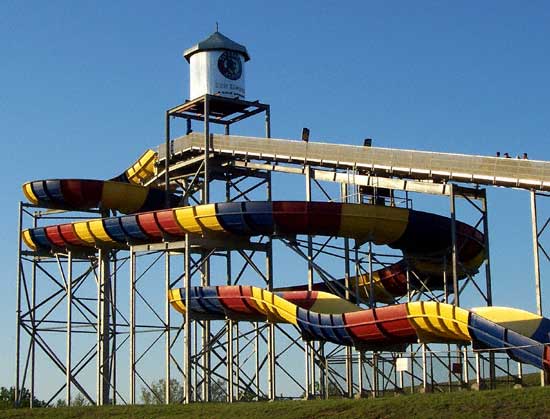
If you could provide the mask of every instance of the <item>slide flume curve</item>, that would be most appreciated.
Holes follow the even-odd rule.
[[[126,247],[130,244],[159,242],[168,238],[182,238],[186,233],[225,238],[232,236],[248,237],[262,235],[293,237],[302,234],[343,237],[354,239],[360,242],[371,240],[377,244],[385,244],[393,248],[402,250],[406,260],[378,270],[374,275],[375,297],[380,301],[390,302],[406,293],[407,283],[406,273],[408,266],[423,276],[424,282],[436,289],[443,286],[442,268],[445,260],[451,260],[451,219],[442,216],[403,208],[330,202],[265,201],[247,201],[249,202],[222,203],[173,208],[77,222],[25,230],[22,238],[31,249],[46,251],[71,247]],[[476,229],[464,223],[456,221],[459,268],[458,274],[461,278],[468,274],[475,274],[484,259],[483,235]],[[368,281],[363,278],[361,284],[363,290],[368,289]],[[447,262],[447,275],[451,273]],[[413,276],[412,285],[417,285]]]
[[[372,309],[362,309],[334,295],[317,291],[289,291],[276,293],[252,286],[217,286],[213,287],[192,287],[190,294],[190,312],[193,318],[204,319],[227,319],[257,321],[261,320],[296,325],[305,339],[329,341],[338,344],[357,347],[364,350],[389,350],[397,348],[401,345],[420,342],[453,343],[472,343],[476,349],[494,349],[506,351],[511,358],[550,371],[550,332],[550,321],[522,310],[496,307],[467,310],[453,305],[430,301],[390,305]],[[184,288],[170,290],[168,298],[174,309],[182,313],[186,313]]]
[[[166,208],[166,191],[157,188],[141,186],[147,181],[153,177],[156,171],[155,163],[158,155],[152,150],[147,150],[133,165],[121,174],[109,180],[73,179],[52,179],[27,182],[23,186],[23,191],[28,201],[34,204],[45,208],[75,210],[86,210],[98,208],[104,210],[115,210],[125,214],[144,211]],[[177,201],[175,196],[170,196],[170,206],[175,206]]]

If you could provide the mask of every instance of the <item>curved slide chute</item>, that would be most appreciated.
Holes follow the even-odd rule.
[[[78,246],[83,247],[108,246],[124,247],[134,243],[144,243],[159,242],[166,238],[177,238],[188,234],[249,237],[263,235],[292,237],[301,234],[346,237],[362,242],[370,240],[377,244],[384,244],[403,251],[407,264],[401,262],[382,269],[376,273],[376,296],[381,301],[406,292],[406,269],[408,263],[424,275],[430,276],[432,284],[442,284],[441,270],[445,259],[450,260],[451,242],[451,222],[449,218],[434,214],[401,208],[370,205],[323,202],[300,202],[290,201],[256,202],[247,202],[211,204],[167,209],[116,217],[90,220],[25,230],[23,236],[25,243],[34,250],[50,251],[54,249]],[[457,222],[457,240],[460,277],[475,273],[484,259],[483,235],[476,229],[462,222]]]
[[[306,339],[329,341],[338,344],[357,347],[366,350],[384,350],[403,344],[422,342],[453,343],[472,343],[477,350],[489,348],[506,351],[511,358],[550,371],[550,320],[532,314],[521,310],[497,307],[487,307],[469,310],[447,304],[430,301],[399,304],[364,310],[331,294],[315,291],[290,291],[275,293],[252,286],[219,286],[215,287],[192,287],[190,293],[190,312],[193,318],[204,319],[267,320],[271,322],[286,323],[296,325]],[[173,308],[182,313],[186,313],[185,298],[185,289],[170,289],[168,298]]]
[[[157,154],[152,150],[147,150],[132,166],[118,176],[109,180],[69,179],[52,179],[27,182],[23,186],[23,191],[29,202],[47,208],[73,210],[86,210],[96,208],[104,210],[116,210],[125,214],[166,208],[166,191],[157,188],[142,186],[155,175]],[[170,206],[175,206],[177,201],[175,196],[170,196]]]

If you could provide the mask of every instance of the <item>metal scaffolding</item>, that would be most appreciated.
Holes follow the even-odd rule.
[[[471,350],[463,346],[418,344],[405,347],[343,347],[300,335],[290,326],[242,320],[213,321],[172,314],[166,295],[172,287],[247,284],[272,290],[282,285],[275,277],[274,242],[304,265],[309,290],[317,280],[326,283],[333,292],[366,307],[377,307],[372,280],[365,299],[351,280],[394,262],[399,255],[373,244],[332,237],[262,237],[250,239],[185,236],[177,240],[166,236],[161,244],[128,244],[127,248],[110,249],[99,246],[88,253],[76,248],[45,255],[23,249],[21,235],[23,228],[105,214],[46,211],[29,204],[19,205],[16,341],[16,399],[24,387],[31,391],[31,404],[38,391],[43,398],[45,374],[52,385],[46,401],[51,405],[61,398],[70,406],[77,391],[92,404],[139,403],[139,387],[150,391],[160,403],[183,402],[274,400],[283,392],[279,383],[292,383],[303,398],[372,397],[408,391],[438,391],[475,384],[479,388],[493,385],[497,372],[521,380],[521,364],[514,374],[509,361],[490,351]],[[262,103],[205,95],[166,111],[166,139],[159,149],[158,175],[148,183],[181,194],[181,205],[273,199],[274,175],[305,179],[305,201],[321,200],[412,207],[412,194],[429,194],[448,198],[452,232],[452,257],[441,265],[444,289],[435,288],[411,267],[407,272],[407,294],[394,302],[432,300],[459,305],[464,289],[475,290],[486,305],[492,305],[492,295],[487,194],[480,184],[532,189],[531,198],[537,313],[542,314],[541,261],[550,261],[542,241],[550,220],[541,222],[536,203],[550,186],[550,164],[478,157],[323,144],[304,141],[271,140],[270,106]],[[459,210],[476,214],[471,224],[484,233],[486,252],[480,279],[469,275],[460,282],[456,222]],[[265,118],[265,138],[230,136],[231,125],[261,113]],[[284,364],[299,352],[304,364],[302,377]],[[186,136],[173,139],[173,119],[186,120]],[[164,381],[163,393],[157,395],[150,382],[161,375]],[[181,400],[172,393],[172,380],[182,383]],[[203,133],[193,133],[193,123],[202,123]],[[213,125],[223,127],[223,135],[212,133]],[[422,286],[411,288],[412,278]],[[151,377],[151,363],[155,364],[155,377]]]

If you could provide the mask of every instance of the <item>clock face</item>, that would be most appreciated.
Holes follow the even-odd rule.
[[[241,59],[238,53],[231,51],[224,51],[220,56],[218,60],[218,68],[221,74],[225,77],[231,80],[236,80],[240,78],[242,74],[242,66]]]

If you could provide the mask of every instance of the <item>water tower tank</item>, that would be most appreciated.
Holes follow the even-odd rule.
[[[245,78],[244,63],[250,59],[246,48],[216,31],[206,39],[184,52],[184,57],[190,64],[190,100],[206,94],[217,95],[232,98],[245,99]]]

